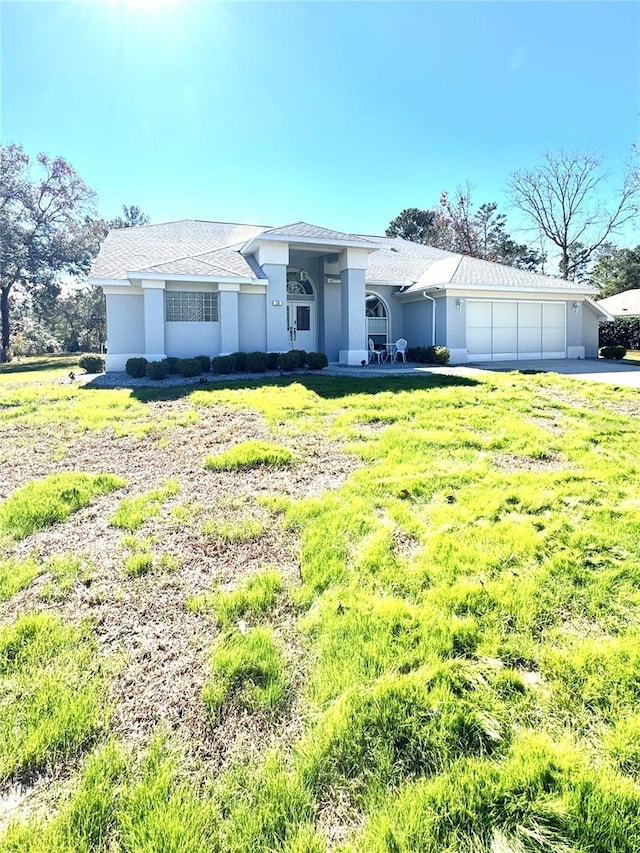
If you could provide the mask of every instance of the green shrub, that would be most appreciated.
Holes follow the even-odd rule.
[[[103,357],[99,355],[85,355],[79,359],[79,366],[90,374],[95,374],[104,372],[105,366],[105,362]]]
[[[306,358],[306,363],[310,370],[319,370],[328,366],[328,359],[325,353],[319,352],[308,352]]]
[[[429,352],[429,359],[431,363],[444,364],[448,363],[450,356],[448,348],[441,346],[433,346],[428,348]]]
[[[605,359],[614,359],[618,360],[624,358],[627,351],[625,347],[620,345],[607,345],[600,348],[599,353],[600,356]]]
[[[407,358],[410,362],[438,364],[447,364],[449,360],[450,354],[449,350],[445,347],[441,346],[421,346],[417,347],[411,347],[407,349]]]
[[[165,379],[168,373],[166,362],[166,360],[162,360],[158,361],[151,361],[146,366],[146,377],[153,380],[161,380]]]
[[[288,351],[279,354],[278,361],[278,365],[279,369],[286,371],[294,370],[300,367],[300,363],[299,354],[295,351]]]
[[[247,353],[245,363],[247,372],[266,372],[269,364],[269,358],[267,354],[263,352],[256,351]]]
[[[201,363],[201,372],[209,372],[211,369],[211,358],[207,355],[198,355],[194,358]]]
[[[127,360],[125,367],[126,373],[133,378],[144,378],[146,374],[147,359],[142,357],[134,357]]]
[[[268,355],[268,370],[278,370],[278,362],[280,353],[276,352],[270,352],[266,355]]]
[[[192,377],[199,376],[202,372],[201,362],[195,358],[184,358],[179,360],[178,365],[178,373],[184,377]]]
[[[298,359],[298,367],[304,367],[306,363],[307,354],[305,350],[299,349],[294,349],[290,351],[293,354],[297,355]]]
[[[212,363],[212,369],[215,374],[230,374],[236,371],[236,360],[234,355],[226,355],[224,356],[218,356],[213,358]]]
[[[164,360],[166,365],[168,375],[174,375],[178,374],[179,363],[180,359],[177,357],[168,357]]]
[[[246,359],[247,353],[243,351],[239,351],[232,354],[233,359],[234,357],[235,369],[236,372],[244,372],[246,369]]]
[[[640,317],[616,317],[614,320],[603,323],[599,326],[599,344],[603,347],[609,345],[622,345],[628,350],[640,350]]]

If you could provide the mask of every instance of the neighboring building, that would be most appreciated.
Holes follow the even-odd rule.
[[[605,309],[614,317],[640,316],[640,289],[631,289],[597,301],[598,306]]]
[[[598,357],[598,324],[610,315],[591,300],[594,288],[548,277],[394,238],[354,235],[301,223],[275,228],[253,225],[186,220],[110,231],[92,267],[89,283],[103,287],[107,308],[107,371],[123,370],[128,357],[143,356],[153,361],[168,356],[214,355],[242,351],[282,351],[292,348],[325,352],[330,361],[357,366],[367,359],[369,337],[379,346],[404,337],[410,346],[447,345],[453,363],[507,359]]]

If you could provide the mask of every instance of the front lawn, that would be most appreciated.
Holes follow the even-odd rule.
[[[40,375],[41,386],[0,385],[0,455],[6,474],[0,493],[0,516],[32,481],[67,472],[110,473],[122,487],[96,495],[48,528],[33,527],[21,541],[7,541],[1,567],[0,626],[6,638],[6,675],[14,678],[12,634],[46,606],[54,637],[86,637],[87,672],[99,672],[109,714],[87,713],[86,732],[39,742],[26,757],[4,765],[7,790],[36,766],[45,780],[25,788],[0,845],[9,851],[215,851],[219,853],[361,851],[633,853],[640,849],[640,562],[640,509],[637,443],[640,392],[543,374],[487,374],[479,380],[446,376],[358,379],[306,376],[183,388],[110,391],[55,384]],[[77,571],[52,596],[45,593],[56,553],[91,566],[90,575]],[[63,667],[47,669],[47,685],[60,678],[60,698],[50,689],[45,712],[65,725],[69,678]],[[53,654],[43,633],[27,674],[38,679]]]

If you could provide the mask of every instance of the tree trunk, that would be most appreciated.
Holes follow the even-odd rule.
[[[568,281],[569,273],[569,254],[567,249],[563,248],[561,253],[560,268],[561,278]]]
[[[1,325],[0,348],[0,363],[8,362],[12,360],[12,355],[10,347],[10,332],[9,309],[9,287],[2,287],[0,290],[0,309]]]

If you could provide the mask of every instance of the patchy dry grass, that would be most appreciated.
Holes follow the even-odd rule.
[[[9,647],[22,620],[52,620],[10,686],[68,681],[83,636],[87,672],[95,672],[96,659],[119,664],[108,686],[111,720],[94,719],[88,737],[37,749],[4,772],[10,781],[40,767],[50,791],[30,790],[0,844],[10,851],[270,851],[431,851],[439,853],[602,853],[635,853],[640,847],[640,811],[638,733],[640,606],[637,437],[640,394],[545,375],[489,374],[480,381],[453,377],[356,380],[318,376],[133,393],[46,386],[40,408],[29,411],[24,389],[3,383],[0,406],[27,430],[42,431],[45,447],[65,411],[73,441],[65,455],[43,454],[39,477],[98,466],[128,480],[126,505],[110,492],[58,523],[9,541],[0,568],[0,617]],[[10,428],[0,449],[13,490],[35,480],[34,460],[19,447]],[[108,522],[124,504],[126,518],[144,520],[144,536],[123,533]],[[180,504],[157,511],[167,481],[179,485]],[[48,582],[65,591],[45,597],[50,614],[38,614]],[[269,456],[274,446],[294,455],[282,467]],[[202,457],[226,461],[205,471]],[[76,731],[61,712],[60,729]]]

